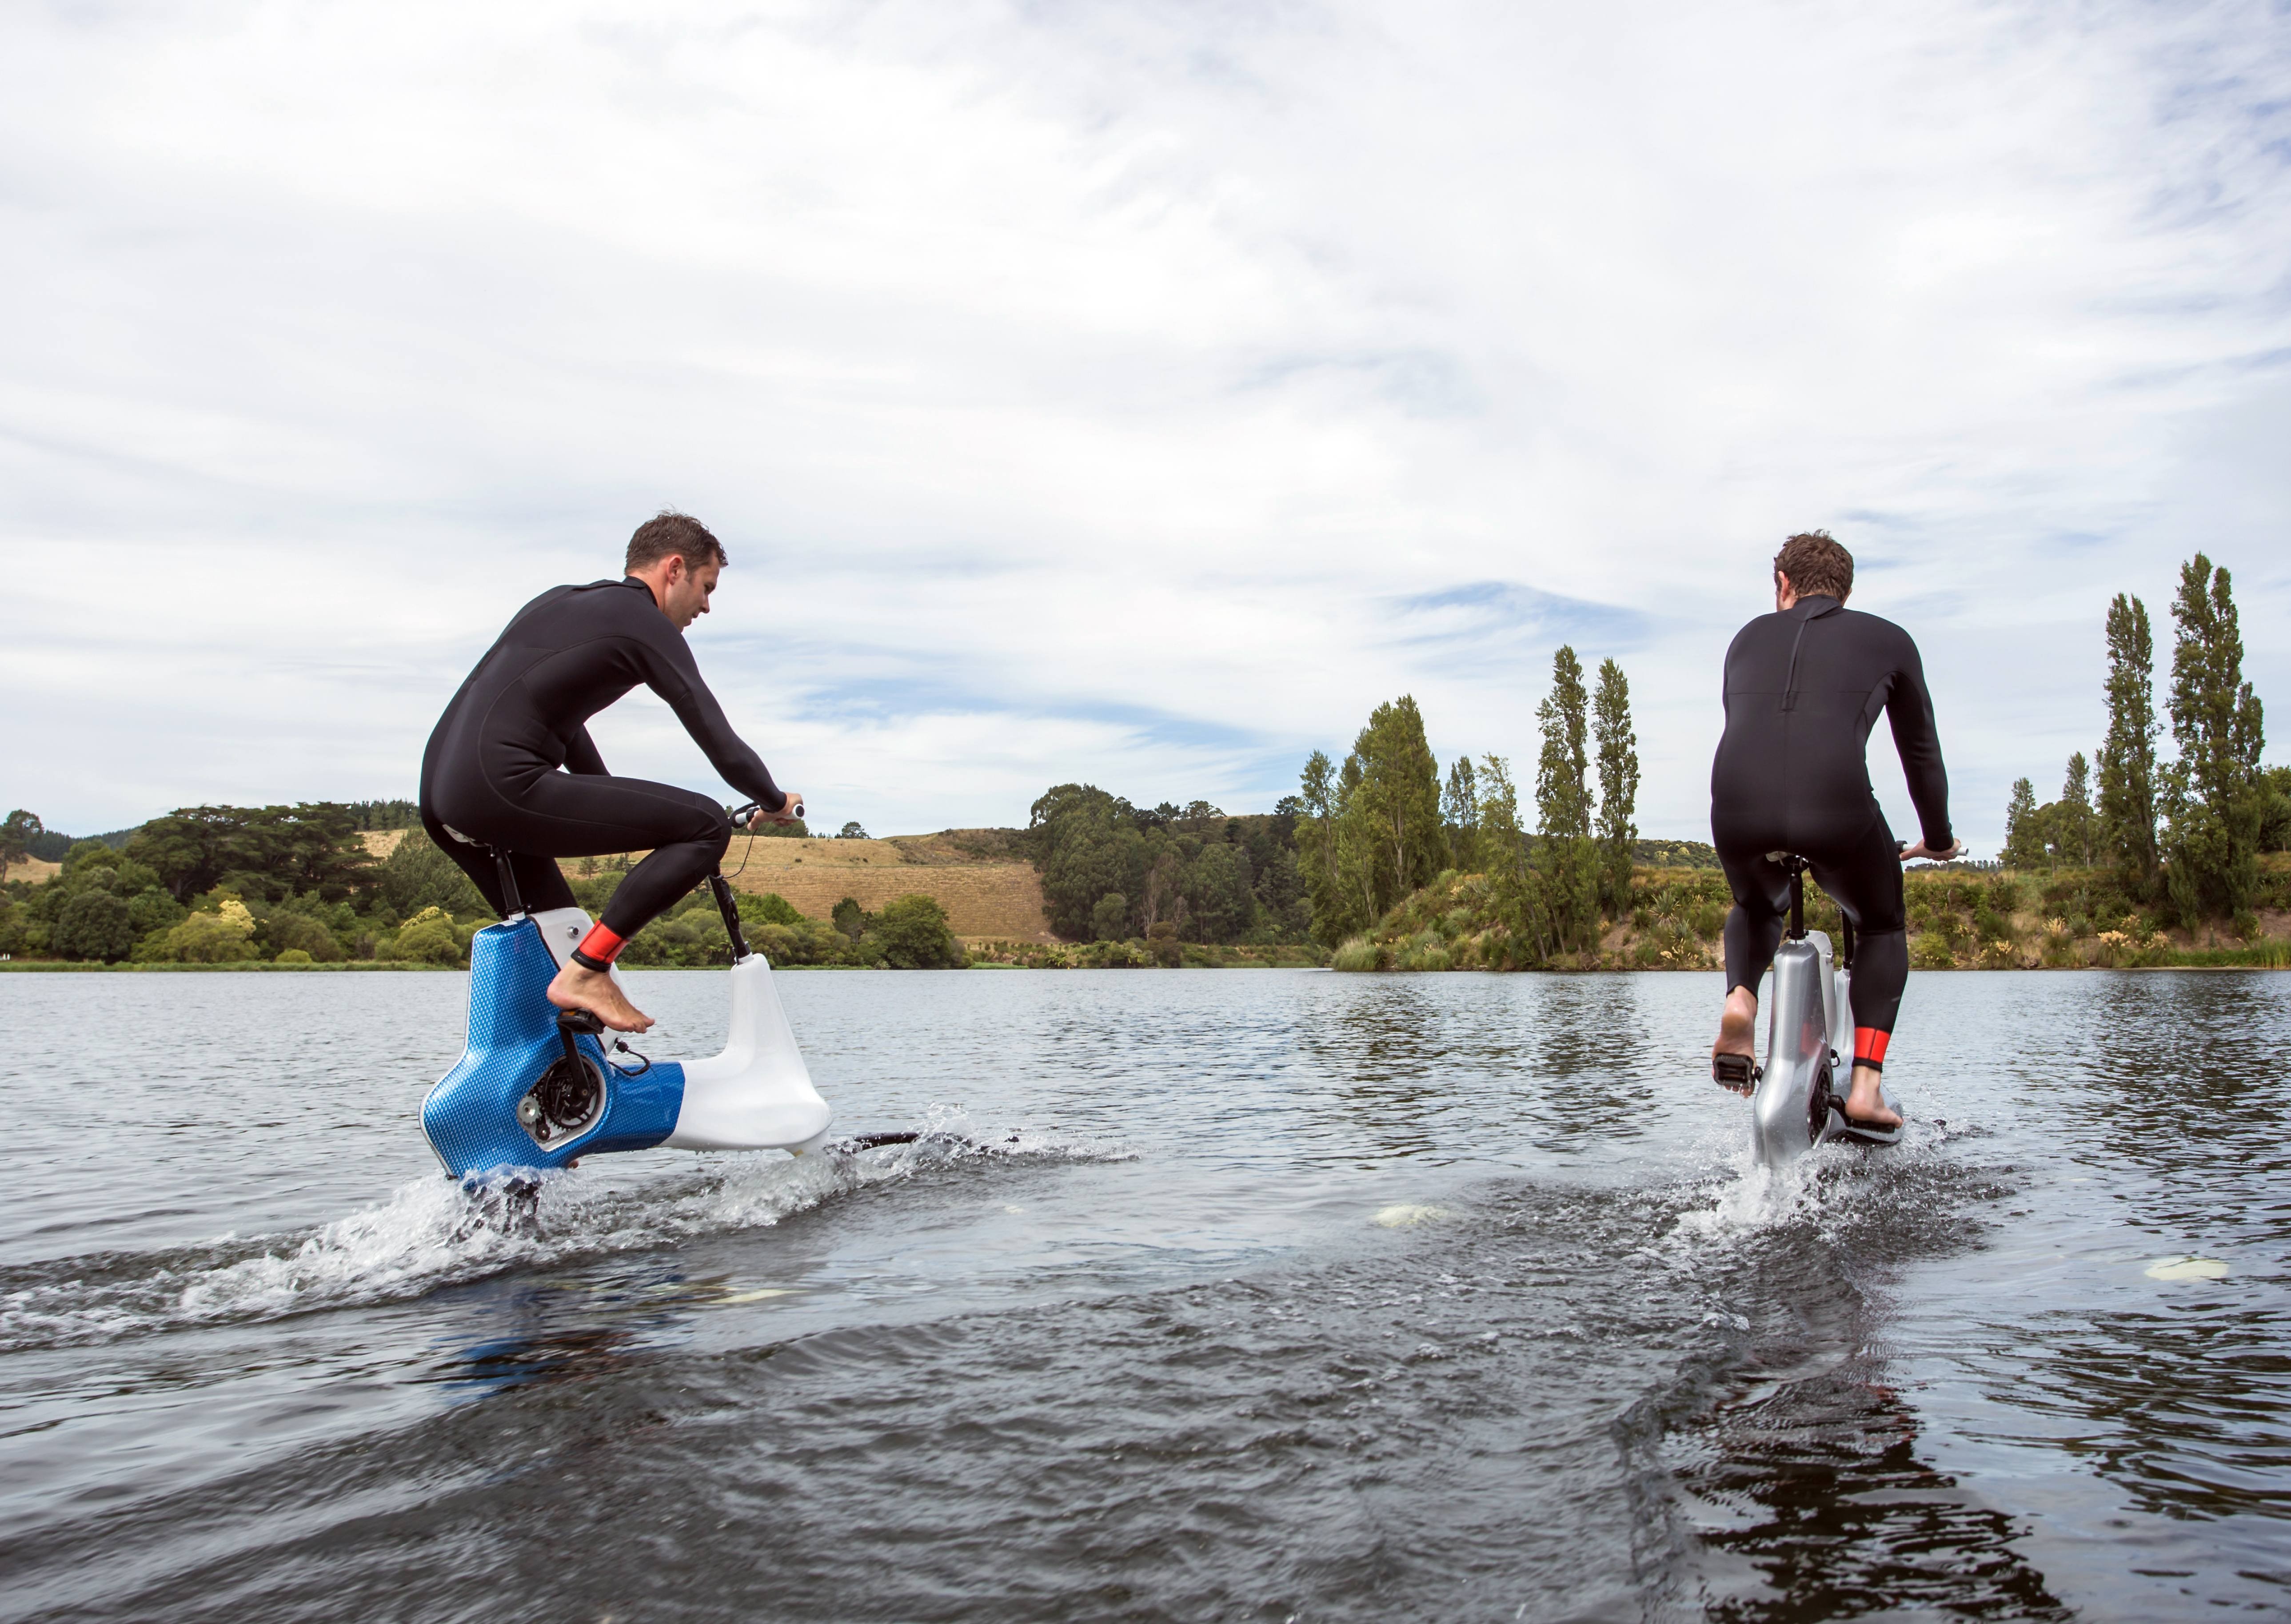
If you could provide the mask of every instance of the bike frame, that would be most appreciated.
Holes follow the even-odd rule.
[[[1850,920],[1843,924],[1843,952],[1835,960],[1828,934],[1806,930],[1804,924],[1804,860],[1789,852],[1768,854],[1787,870],[1791,890],[1789,934],[1774,956],[1767,999],[1768,1024],[1764,1065],[1752,1095],[1752,1142],[1756,1161],[1769,1166],[1785,1164],[1832,1139],[1849,1138],[1869,1143],[1892,1143],[1900,1130],[1875,1131],[1853,1127],[1844,1117],[1842,1078],[1850,1066],[1853,1024],[1850,996],[1853,935]]]

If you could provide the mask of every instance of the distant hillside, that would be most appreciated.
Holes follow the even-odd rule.
[[[113,850],[122,850],[134,832],[134,828],[125,828],[92,836],[75,836],[47,829],[27,843],[32,857],[50,865],[59,864],[75,844],[88,839],[100,840]]]
[[[736,840],[724,867],[736,889],[752,892],[776,892],[808,917],[826,919],[841,899],[849,897],[871,912],[902,894],[929,895],[946,910],[950,927],[958,937],[1047,942],[1054,940],[1046,917],[1041,881],[1032,862],[1016,852],[1023,839],[1015,830],[948,830],[936,834],[874,839],[824,838]]]
[[[1039,876],[1025,852],[1024,833],[1009,829],[969,829],[877,839],[736,837],[723,868],[735,890],[753,894],[777,893],[808,918],[828,920],[838,902],[848,897],[871,913],[901,895],[931,896],[946,911],[950,928],[961,939],[1051,943]],[[363,838],[379,858],[403,836],[376,830]],[[591,871],[591,860],[564,860],[559,867],[575,879]],[[621,857],[592,860],[599,868],[618,866]],[[644,854],[631,852],[624,859],[631,863]]]

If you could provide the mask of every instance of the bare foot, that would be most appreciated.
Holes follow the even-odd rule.
[[[1865,1066],[1857,1066],[1853,1069],[1851,1088],[1844,1113],[1850,1118],[1887,1128],[1899,1127],[1903,1118],[1885,1105],[1881,1089],[1881,1074]]]
[[[577,964],[566,964],[547,989],[548,999],[559,1008],[584,1010],[597,1016],[607,1027],[623,1032],[644,1032],[655,1022],[633,1006],[609,974],[593,971]]]
[[[1727,996],[1718,1036],[1712,1048],[1713,1058],[1724,1053],[1755,1058],[1754,1033],[1757,1004],[1755,993],[1747,988],[1736,988]],[[1722,1084],[1747,1097],[1753,1092],[1749,1085]]]

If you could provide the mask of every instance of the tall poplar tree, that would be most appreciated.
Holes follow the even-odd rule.
[[[2030,779],[2023,776],[2014,782],[2006,815],[2006,843],[2001,860],[2007,868],[2032,870],[2046,866],[2046,848]]]
[[[1459,756],[1451,765],[1442,805],[1455,867],[1464,871],[1478,871],[1483,863],[1479,848],[1479,794],[1474,765],[1468,755]]]
[[[1611,919],[1622,916],[1630,907],[1631,849],[1637,834],[1635,820],[1636,796],[1641,776],[1627,678],[1619,663],[1611,658],[1602,661],[1593,698],[1593,727],[1599,790],[1596,833],[1599,853],[1599,903]]]
[[[1309,757],[1301,774],[1301,798],[1305,814],[1298,831],[1298,866],[1306,885],[1314,935],[1326,946],[1334,946],[1364,923],[1341,878],[1339,858],[1339,824],[1341,795],[1335,764],[1325,752],[1315,749]]]
[[[2095,817],[2092,802],[2089,764],[2082,752],[2076,752],[2069,759],[2061,801],[2057,804],[2049,833],[2057,860],[2067,866],[2088,868],[2094,866],[2095,856]]]
[[[1531,861],[1529,842],[1521,821],[1518,796],[1507,758],[1490,754],[1483,756],[1477,778],[1480,792],[1479,834],[1483,860],[1492,884],[1495,913],[1508,934],[1508,946],[1504,963],[1508,968],[1522,969],[1541,964],[1547,956],[1549,936],[1540,876]]]
[[[2097,758],[2099,841],[2105,860],[2118,869],[2126,886],[2141,896],[2156,895],[2160,875],[2157,828],[2157,739],[2159,732],[2153,697],[2153,644],[2149,615],[2141,599],[2119,593],[2112,602],[2106,616],[2108,728]]]
[[[1588,703],[1580,661],[1571,646],[1564,645],[1555,653],[1552,688],[1539,707],[1538,718],[1542,735],[1536,785],[1539,838],[1537,854],[1555,950],[1570,952],[1592,946],[1598,900],[1597,855],[1592,838],[1592,804],[1588,770]]]
[[[2257,887],[2256,853],[2265,804],[2259,761],[2264,746],[2262,704],[2242,675],[2242,646],[2229,573],[2199,553],[2183,567],[2173,612],[2176,626],[2170,714],[2178,759],[2165,776],[2169,828],[2166,880],[2173,905],[2186,921],[2243,914],[2249,908]]]

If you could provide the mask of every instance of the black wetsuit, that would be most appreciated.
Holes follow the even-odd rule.
[[[1714,840],[1735,901],[1724,928],[1728,988],[1756,988],[1781,940],[1788,903],[1788,877],[1767,852],[1791,852],[1807,860],[1814,880],[1837,902],[1858,932],[1852,999],[1856,1027],[1891,1033],[1908,973],[1902,883],[1897,844],[1869,783],[1866,741],[1881,709],[1887,714],[1927,849],[1945,852],[1953,842],[1947,808],[1947,781],[1920,659],[1909,635],[1886,620],[1845,609],[1835,597],[1803,596],[1789,610],[1759,617],[1739,631],[1726,655],[1724,686],[1726,722],[1712,774]]]
[[[492,857],[470,841],[508,852],[522,904],[534,911],[575,904],[554,859],[650,849],[614,892],[602,920],[623,940],[711,873],[729,842],[732,828],[723,807],[708,796],[666,784],[609,776],[584,722],[641,683],[665,700],[727,784],[771,812],[786,802],[760,758],[734,732],[700,676],[685,638],[663,613],[645,582],[628,578],[551,588],[518,612],[448,705],[424,749],[420,807],[427,831],[469,874],[497,912],[508,912]]]

